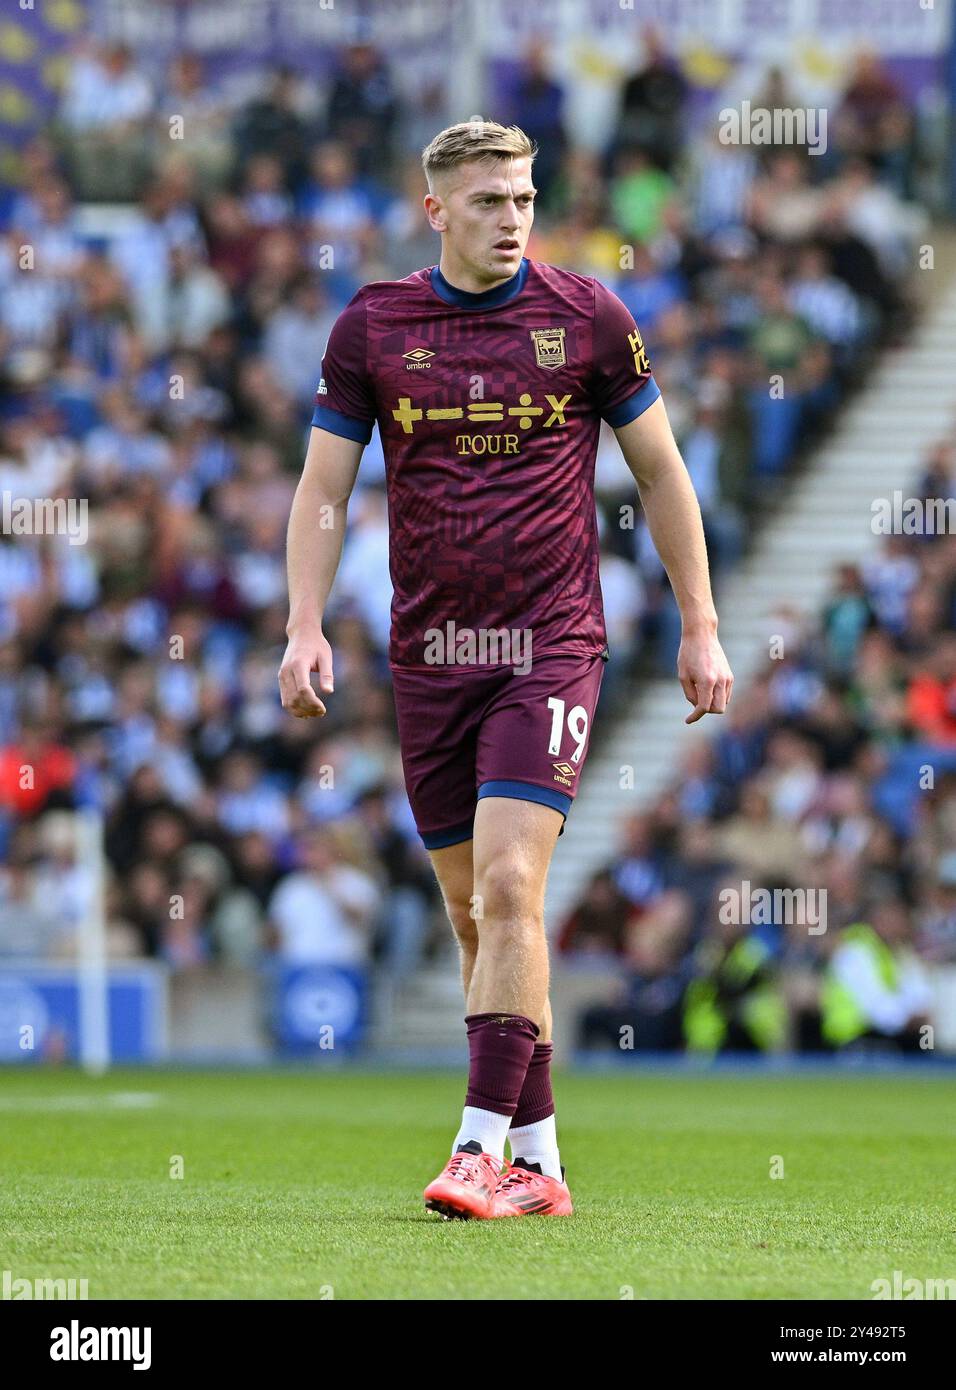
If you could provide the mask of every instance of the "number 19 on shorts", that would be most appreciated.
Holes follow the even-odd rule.
[[[575,705],[568,712],[565,721],[565,701],[556,697],[549,697],[547,703],[552,714],[549,749],[549,755],[560,755],[563,732],[566,723],[568,730],[575,742],[575,749],[571,755],[571,761],[575,763],[580,762],[587,740],[588,728],[588,712],[582,705]]]

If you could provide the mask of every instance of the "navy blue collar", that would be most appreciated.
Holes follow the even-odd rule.
[[[496,307],[508,301],[520,293],[525,284],[530,266],[528,258],[522,258],[519,270],[513,277],[492,289],[478,293],[464,291],[450,284],[442,274],[437,264],[430,272],[430,279],[433,290],[446,302],[462,308],[475,309],[483,309]]]

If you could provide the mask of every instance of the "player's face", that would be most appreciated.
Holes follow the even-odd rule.
[[[531,178],[531,158],[495,161],[477,161],[460,165],[448,176],[448,183],[434,201],[438,205],[430,211],[432,224],[444,234],[443,263],[462,288],[469,288],[461,279],[473,280],[476,289],[485,289],[512,277],[519,269],[533,222],[535,189]]]

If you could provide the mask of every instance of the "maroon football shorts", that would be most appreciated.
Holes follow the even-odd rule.
[[[535,658],[527,674],[516,674],[512,665],[441,667],[427,669],[391,668],[406,790],[419,833],[428,849],[442,848],[471,839],[477,799],[487,796],[508,797],[548,805],[567,817],[582,772],[605,665],[605,656],[581,657],[556,654]]]

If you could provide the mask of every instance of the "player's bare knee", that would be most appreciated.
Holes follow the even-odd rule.
[[[476,881],[476,913],[480,934],[498,924],[524,924],[531,930],[543,919],[540,886],[536,876],[522,858],[514,855],[496,857],[482,871]]]

